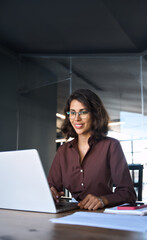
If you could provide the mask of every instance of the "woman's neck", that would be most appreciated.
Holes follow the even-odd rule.
[[[78,148],[80,156],[80,163],[82,163],[82,162],[84,158],[84,157],[88,151],[89,149],[89,147],[88,140],[90,136],[86,136],[80,135],[78,137]]]
[[[81,145],[88,144],[88,140],[91,135],[89,134],[87,135],[78,135],[78,144],[83,144]]]

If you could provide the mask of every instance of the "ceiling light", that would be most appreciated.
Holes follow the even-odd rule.
[[[65,119],[65,115],[58,113],[56,113],[56,116],[62,119]]]
[[[66,139],[56,139],[56,143],[61,143],[66,142]]]
[[[112,126],[113,126],[125,124],[125,122],[111,122],[107,125]]]
[[[70,141],[74,139],[75,138],[71,138],[71,136],[68,140],[64,138],[60,139],[56,139],[55,143],[56,142],[57,143],[61,143]]]

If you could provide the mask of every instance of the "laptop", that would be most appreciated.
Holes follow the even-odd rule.
[[[43,212],[50,213],[54,213],[66,211],[78,208],[76,203],[69,202],[65,203],[62,202],[60,206],[56,206],[45,175],[40,158],[38,152],[34,148],[29,150],[20,150],[16,151],[0,152],[0,208],[4,209],[8,209],[28,211]]]

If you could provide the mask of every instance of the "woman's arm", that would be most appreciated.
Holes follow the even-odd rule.
[[[110,148],[109,155],[109,162],[111,171],[111,175],[113,183],[115,187],[114,193],[109,195],[105,195],[104,197],[108,200],[108,204],[109,206],[113,206],[121,204],[128,202],[133,203],[136,201],[136,195],[133,184],[130,174],[127,162],[126,161],[123,151],[119,142],[120,141],[116,141],[114,142],[113,142]]]
[[[61,192],[63,191],[62,176],[60,164],[60,153],[59,148],[52,163],[51,167],[49,171],[48,178],[48,182],[51,189],[53,187],[57,190],[55,191]]]

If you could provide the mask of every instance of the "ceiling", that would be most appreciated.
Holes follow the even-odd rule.
[[[124,111],[141,112],[140,71],[140,56],[143,56],[143,64],[144,90],[147,90],[147,6],[147,0],[101,0],[38,0],[0,0],[0,51],[9,51],[14,54],[23,57],[29,58],[41,66],[56,74],[58,83],[63,82],[58,88],[58,112],[62,113],[64,104],[67,97],[67,92],[65,89],[65,85],[67,78],[69,80],[68,85],[69,85],[68,94],[70,91],[70,80],[72,80],[72,90],[83,87],[91,88],[103,99],[113,119],[119,118],[118,113],[120,108]]]
[[[43,54],[88,54],[111,53],[137,53],[144,52],[147,48],[147,0],[98,0],[76,0],[32,0],[28,1],[24,0],[0,0],[0,44],[10,49],[17,53],[23,53],[28,54],[32,53]]]

